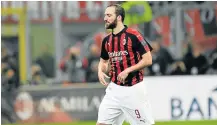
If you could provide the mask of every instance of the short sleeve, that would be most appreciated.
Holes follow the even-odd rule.
[[[108,60],[109,58],[108,51],[107,53],[106,46],[106,41],[107,41],[105,37],[102,42],[101,49],[101,53],[100,57],[105,60]]]
[[[137,33],[136,33],[134,38],[135,38],[134,42],[135,40],[135,47],[136,51],[138,51],[140,55],[142,55],[148,52],[148,51],[152,51],[153,48],[151,46],[147,40],[143,38],[143,37],[139,32]]]

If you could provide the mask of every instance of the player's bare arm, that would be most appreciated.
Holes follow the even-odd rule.
[[[152,56],[150,51],[148,51],[148,52],[142,55],[142,59],[138,62],[140,63],[135,64],[137,65],[132,66],[127,69],[126,69],[129,73],[140,70],[148,66],[152,65]]]
[[[108,70],[108,68],[109,60],[105,60],[101,58],[100,57],[100,61],[98,67],[98,76],[100,83],[106,86],[107,84],[108,86],[108,84],[105,79],[106,78],[110,78],[110,77],[106,75],[106,73]]]
[[[152,56],[150,51],[148,51],[148,52],[142,55],[142,59],[135,65],[128,68],[121,72],[118,76],[118,80],[124,83],[125,80],[129,74],[129,73],[137,71],[142,69],[146,67],[151,65],[152,63]]]

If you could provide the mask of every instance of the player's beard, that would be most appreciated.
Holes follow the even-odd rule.
[[[105,27],[107,29],[112,29],[116,28],[117,24],[117,17],[113,22],[107,25],[107,23]]]

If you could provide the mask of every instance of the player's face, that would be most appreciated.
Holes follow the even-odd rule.
[[[117,17],[115,13],[115,7],[108,7],[105,11],[105,15],[104,19],[105,23],[105,28],[108,29],[112,29],[116,28],[117,24]]]

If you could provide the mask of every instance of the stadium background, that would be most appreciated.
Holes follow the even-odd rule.
[[[97,66],[99,59],[100,45],[103,38],[109,31],[104,31],[103,13],[106,6],[112,3],[120,3],[126,10],[126,19],[125,23],[134,28],[138,29],[153,46],[155,51],[153,53],[153,65],[145,69],[145,80],[147,84],[154,115],[156,121],[176,121],[174,122],[157,122],[157,125],[169,124],[174,125],[182,124],[191,125],[217,125],[217,111],[217,37],[217,2],[211,2],[120,2],[116,1],[108,2],[107,1],[97,2],[90,1],[86,2],[73,1],[61,2],[36,2],[10,1],[12,2],[1,1],[1,8],[1,84],[2,97],[1,100],[1,116],[2,124],[10,123],[27,124],[34,123],[38,124],[43,123],[51,124],[55,123],[86,124],[93,124],[97,117],[97,110],[104,93],[105,88],[98,83],[97,74]],[[187,122],[189,121],[195,120],[198,122]],[[187,121],[185,122],[176,122],[178,121]]]

